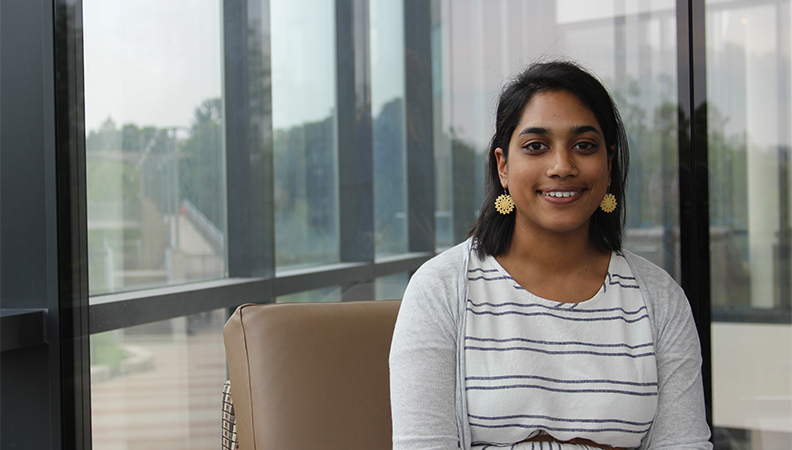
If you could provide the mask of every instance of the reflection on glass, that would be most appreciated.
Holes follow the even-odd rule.
[[[223,384],[227,378],[222,332],[226,317],[225,309],[211,312],[91,335],[91,399],[93,448],[97,450],[145,449],[150,450],[217,450],[220,444],[222,410],[221,403]]]
[[[454,177],[449,200],[437,201],[452,204],[453,241],[460,242],[477,214],[483,191],[484,156],[492,131],[494,102],[504,81],[533,60],[570,57],[599,75],[615,97],[624,120],[631,150],[630,178],[628,182],[626,248],[648,258],[678,278],[678,247],[676,37],[675,2],[551,1],[524,0],[515,2],[447,2],[448,11],[441,14],[440,48],[449,47],[448,65],[451,74],[441,76],[449,95],[449,111],[443,110],[444,129],[450,134],[450,163],[438,160],[438,173],[450,166]]]
[[[377,256],[407,252],[406,183],[405,78],[404,49],[403,0],[372,0],[369,4],[370,17],[371,81],[371,90],[373,137],[375,250]]]
[[[375,278],[375,300],[387,300],[402,299],[405,290],[409,280],[409,273],[401,273],[393,275]]]
[[[331,287],[296,293],[288,295],[280,296],[276,298],[276,303],[315,302],[334,302],[342,300],[342,293],[340,287]]]
[[[83,4],[84,32],[87,203],[90,292],[94,294],[222,277],[225,273],[225,192],[220,47],[220,2],[216,0],[158,2],[151,0],[135,2],[85,0]]]
[[[304,0],[275,0],[270,2],[272,37],[272,95],[273,99],[276,266],[280,267],[335,262],[339,260],[339,237],[336,115],[335,10],[332,2],[316,2]]]
[[[790,321],[792,270],[790,266],[790,129],[792,125],[790,89],[790,6],[788,1],[772,2],[708,2],[706,16],[708,118],[710,181],[712,311],[713,397],[716,448],[776,449],[792,447],[792,328]]]
[[[450,120],[451,116],[450,73],[450,23],[449,19],[450,7],[450,0],[433,1],[431,42],[432,48],[432,79],[433,102],[433,130],[435,192],[435,235],[436,250],[439,252],[454,245],[453,202],[454,198],[453,179],[451,127]]]

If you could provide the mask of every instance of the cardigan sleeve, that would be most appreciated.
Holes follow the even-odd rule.
[[[391,404],[393,431],[393,450],[457,449],[459,445],[456,404],[455,400],[456,382],[457,328],[456,311],[459,295],[459,269],[454,273],[443,260],[449,260],[446,255],[428,262],[413,275],[404,295],[395,328],[390,355]]]
[[[635,270],[653,323],[659,390],[657,411],[652,425],[640,448],[647,449],[713,449],[709,441],[710,431],[706,418],[701,370],[702,359],[699,339],[688,300],[680,287],[666,272],[642,258],[631,255]]]

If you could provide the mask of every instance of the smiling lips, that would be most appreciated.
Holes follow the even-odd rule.
[[[543,195],[547,197],[558,198],[566,198],[573,197],[579,194],[582,191],[551,191],[547,192],[543,191],[538,191]]]

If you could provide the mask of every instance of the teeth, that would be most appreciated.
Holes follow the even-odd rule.
[[[573,196],[577,194],[577,192],[561,192],[557,191],[555,192],[546,192],[545,195],[558,198],[564,198]]]

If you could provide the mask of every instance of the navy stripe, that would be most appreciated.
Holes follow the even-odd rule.
[[[639,289],[636,278],[608,272],[606,282],[609,285],[617,285],[623,288],[632,289]],[[631,281],[634,283],[628,284],[622,284],[622,281]],[[616,279],[614,282],[614,277]]]
[[[470,422],[469,425],[481,428],[508,428],[512,427],[521,428],[537,428],[541,427],[541,429],[549,431],[576,432],[587,432],[591,433],[610,432],[619,432],[635,434],[639,434],[646,433],[649,429],[648,427],[642,430],[633,430],[617,428],[609,428],[593,429],[577,428],[549,427],[531,424],[518,424],[520,423],[497,425],[486,425]]]
[[[512,278],[503,276],[491,278],[486,278],[486,277],[482,275],[483,276],[473,277],[468,277],[468,281],[477,281],[481,280],[488,281],[511,280],[511,279]]]
[[[530,351],[552,355],[560,355],[581,354],[597,356],[619,357],[642,358],[640,357],[654,356],[655,352],[640,353],[635,355],[625,352],[615,353],[611,353],[587,351],[552,351],[527,347],[479,347],[466,345],[464,350],[487,351]]]
[[[627,289],[639,289],[641,288],[637,285],[626,285],[622,284],[619,282],[610,282],[612,283],[608,283],[612,286],[616,285],[622,288]]]
[[[517,442],[518,443],[506,442],[477,441],[471,441],[471,446],[474,447],[484,445],[480,450],[484,450],[490,447],[495,448],[502,448],[506,446],[513,445],[517,445],[525,442],[528,438],[533,436],[529,436],[524,439]],[[531,449],[543,450],[542,446],[543,442],[531,442]],[[552,450],[552,442],[545,442],[551,445],[550,450]],[[560,449],[562,449],[561,444],[558,444]],[[535,447],[538,443],[539,447]]]
[[[476,307],[487,306],[495,307],[514,306],[523,308],[534,307],[538,307],[550,310],[558,310],[558,308],[535,303],[523,303],[513,302],[495,303],[489,302],[475,303],[472,299],[468,299],[469,303]],[[574,312],[583,313],[590,313],[611,312],[620,311],[628,315],[632,315],[640,313],[642,311],[646,310],[646,306],[644,305],[633,311],[628,311],[623,308],[619,307],[597,309],[577,310]]]
[[[558,383],[581,384],[585,384],[589,383],[594,384],[614,384],[641,387],[654,387],[658,386],[658,382],[635,382],[616,380],[599,380],[595,379],[587,380],[564,380],[532,375],[502,375],[500,376],[485,377],[483,376],[471,376],[464,378],[467,380],[483,381],[494,380],[517,379],[535,379]]]
[[[627,277],[616,274],[607,273],[606,279],[603,284],[606,291],[608,284],[612,286],[617,285],[626,289],[641,289],[637,284],[623,284],[618,281],[612,281],[611,278],[612,275],[622,280],[636,281],[635,277]],[[514,281],[513,277],[506,275],[502,275],[499,277],[487,278],[482,276],[478,277],[469,277],[467,281],[498,281],[509,280],[515,282],[513,286],[514,289],[528,292],[525,288]],[[487,273],[494,273],[500,271],[496,269],[485,269],[477,268],[475,269],[469,269],[468,273],[480,272]]]
[[[541,419],[559,422],[570,422],[593,423],[617,423],[636,426],[650,426],[654,421],[642,422],[637,422],[618,419],[577,419],[559,418],[541,415],[517,415],[495,416],[490,417],[486,416],[480,416],[469,414],[469,417],[482,420],[495,420],[518,419]]]
[[[618,282],[611,282],[607,284],[612,286],[617,285],[621,287],[627,289],[640,289],[639,285],[625,285]],[[531,292],[518,284],[514,284],[513,287],[516,291],[517,290],[528,292]],[[490,280],[485,279],[485,281],[490,281],[501,280],[499,279],[488,279]],[[603,286],[606,290],[607,287],[604,283]],[[479,280],[471,280],[469,281],[477,281]]]
[[[475,311],[471,308],[467,308],[468,311],[476,315],[488,315],[499,316],[510,315],[533,316],[549,316],[565,320],[576,321],[599,321],[622,320],[628,323],[634,323],[649,317],[645,314],[635,319],[630,319],[620,316],[585,318],[576,318],[560,316],[554,314],[542,312],[530,313],[526,313],[515,311],[498,312],[484,311]]]
[[[610,276],[618,278],[623,280],[627,280],[636,281],[636,277],[626,276],[621,275],[616,273],[609,273]]]
[[[575,341],[552,341],[536,340],[524,338],[505,338],[501,339],[495,338],[483,338],[472,336],[466,336],[465,339],[468,340],[482,342],[497,342],[501,343],[510,342],[526,342],[547,345],[561,345],[565,346],[570,345],[575,345],[596,347],[605,348],[625,348],[636,349],[653,346],[652,342],[636,345],[623,344],[619,343],[615,344],[606,344],[590,343]]]
[[[521,389],[538,389],[552,392],[565,393],[581,393],[604,394],[615,394],[648,397],[659,395],[656,391],[650,392],[636,392],[614,389],[564,389],[545,387],[547,386],[524,384],[513,384],[515,385],[493,386],[466,386],[466,391],[481,390],[498,390]]]
[[[477,268],[473,269],[468,269],[468,273],[480,272],[489,273],[498,272],[498,269],[490,269]]]

